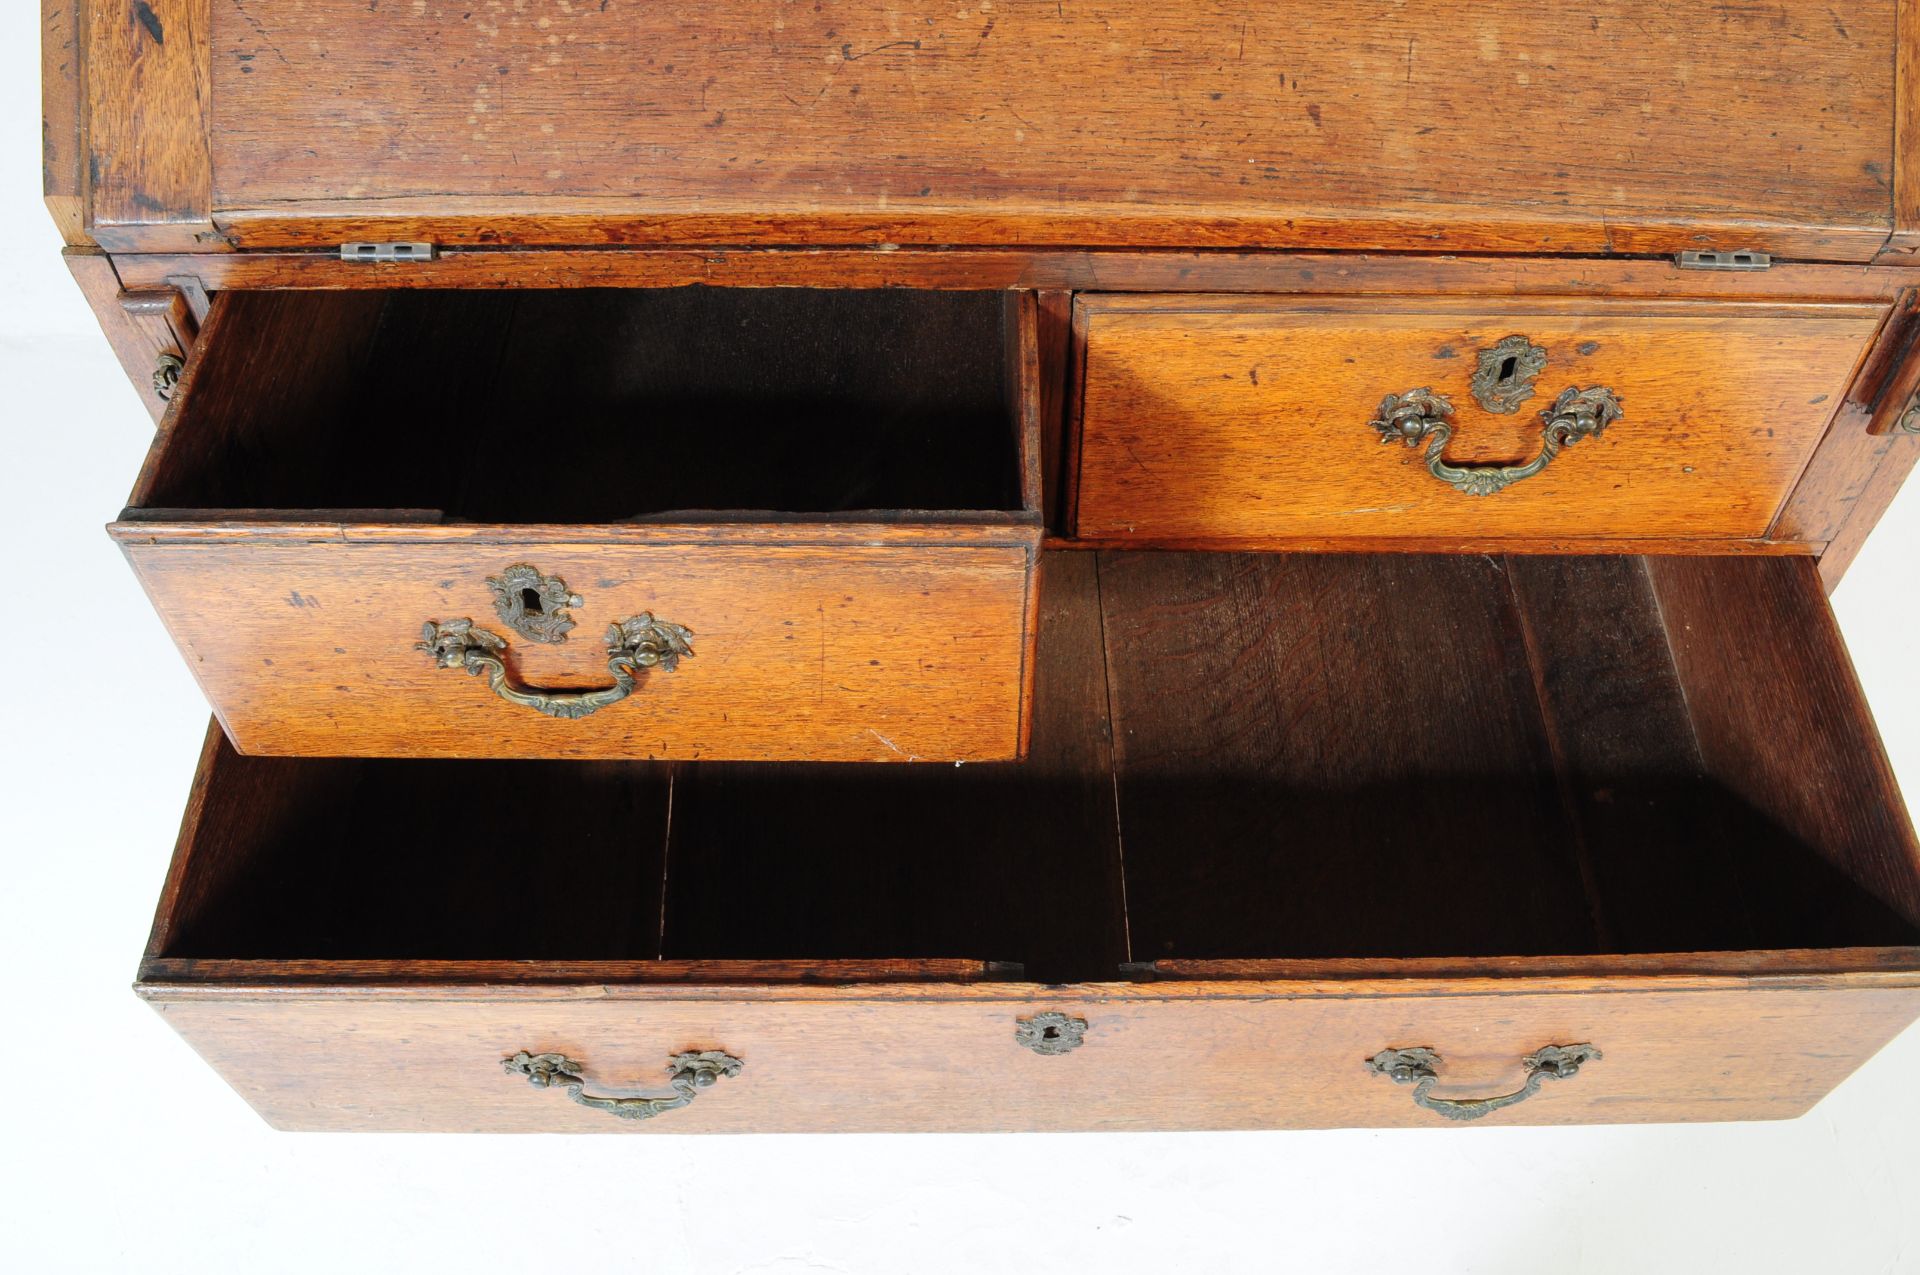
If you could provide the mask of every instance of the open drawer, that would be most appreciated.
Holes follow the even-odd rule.
[[[1038,371],[1032,297],[989,292],[678,288],[537,291],[235,292],[220,294],[126,511],[112,529],[239,750],[260,755],[1001,760],[1021,752],[1039,510]]]
[[[1031,755],[1026,764],[933,768],[622,762],[307,760],[243,757],[212,732],[138,988],[267,1119],[284,1128],[483,1130],[1137,1129],[1769,1118],[1799,1114],[1920,1013],[1920,853],[1808,559],[1476,558],[1060,553],[1047,562]]]

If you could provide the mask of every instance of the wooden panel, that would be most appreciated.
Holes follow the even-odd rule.
[[[185,358],[191,347],[181,342],[172,325],[164,320],[153,322],[151,316],[138,316],[124,307],[122,287],[111,259],[99,251],[82,247],[65,249],[63,257],[93,311],[115,355],[150,415],[157,423],[169,406],[157,393],[153,378],[161,354],[172,354]]]
[[[1379,304],[1087,297],[1079,304],[1087,351],[1082,403],[1077,530],[1084,537],[1256,542],[1289,537],[1503,535],[1568,538],[1627,535],[1726,538],[1763,535],[1835,409],[1884,311],[1878,306],[1767,307],[1464,300]],[[1539,409],[1568,384],[1613,388],[1626,414],[1601,437],[1568,449],[1547,471],[1488,498],[1463,496],[1427,473],[1421,450],[1383,447],[1369,422],[1384,395],[1428,385],[1454,402],[1456,434],[1446,453],[1454,463],[1514,462],[1539,451]],[[1534,397],[1513,415],[1480,410],[1468,391],[1478,352],[1519,331],[1550,352]]]
[[[1009,322],[1004,292],[685,289],[394,292],[223,291],[208,322],[206,348],[180,389],[184,409],[159,441],[134,503],[192,509],[439,509],[455,521],[553,525],[625,521],[690,511],[838,514],[867,509],[867,522],[897,518],[900,510],[1001,511],[1036,524],[1034,388],[1018,349],[1031,347],[1032,326]]]
[[[1330,957],[1592,951],[1596,945],[1535,701],[1525,645],[1499,565],[1486,559],[1110,553],[1100,556],[1119,803],[1127,865],[1130,923],[1136,958],[1268,956]]]
[[[531,989],[503,998],[484,988],[406,994],[354,988],[189,990],[146,984],[141,993],[272,1125],[289,1130],[689,1132],[1238,1129],[1362,1126],[1451,1127],[1412,1103],[1409,1091],[1367,1071],[1363,1061],[1383,1048],[1427,1045],[1445,1057],[1446,1096],[1479,1096],[1518,1088],[1521,1056],[1550,1043],[1594,1043],[1605,1057],[1482,1124],[1553,1124],[1785,1118],[1801,1113],[1920,1013],[1912,976],[1834,975],[1811,986],[1759,987],[1734,979],[1688,991],[1686,980],[1596,979],[1557,989],[1552,980],[1465,980],[1444,991],[1419,982],[1223,983],[1196,997],[1185,987],[1008,988],[792,992],[734,991],[735,1002],[678,999],[675,993],[599,987]],[[703,1092],[691,1107],[647,1121],[621,1121],[502,1072],[499,1060],[519,1050],[561,1052],[584,1063],[597,1089],[658,1092],[670,1052],[722,1048],[744,1060],[743,1074]],[[1015,1019],[1049,1009],[1087,1018],[1087,1043],[1065,1056],[1041,1057],[1014,1043]]]
[[[1031,309],[996,293],[685,291],[223,293],[117,534],[239,747],[262,754],[987,760],[1018,755],[1030,624],[1029,574],[1038,539],[1038,377]],[[609,684],[598,637],[612,621],[649,611],[694,630],[697,655],[674,674],[659,671],[617,717],[562,721],[491,699],[484,684],[438,668],[413,646],[424,621],[469,618],[502,633],[485,579],[529,558],[586,598],[570,645],[512,641],[513,677],[522,684],[570,691]]]
[[[1520,1057],[1546,1044],[1593,1043],[1605,1057],[1489,1120],[1495,1124],[1770,1118],[1799,1114],[1920,1012],[1916,927],[1862,895],[1861,885],[1904,902],[1920,868],[1807,561],[1660,563],[1657,585],[1639,560],[1079,554],[1048,564],[1033,755],[1029,765],[905,768],[673,765],[663,814],[658,767],[528,763],[300,762],[242,757],[212,738],[142,970],[142,992],[269,1121],[294,1129],[657,1131],[1143,1129],[1447,1125],[1363,1065],[1379,1049],[1423,1045],[1444,1055],[1445,1096],[1504,1093],[1521,1083]],[[517,1049],[566,1052],[609,1091],[657,1086],[668,1053],[703,1047],[735,1052],[747,1069],[657,1122],[619,1122],[499,1071]],[[1087,1018],[1088,1043],[1060,1058],[1038,1058],[1012,1040],[1016,1019],[1049,1009]],[[569,871],[523,889],[517,863],[547,809],[568,810]],[[1753,773],[1786,840],[1708,818]],[[1630,951],[1599,954],[1584,884]],[[533,794],[505,822],[471,791]],[[1725,737],[1760,732],[1761,765]],[[1162,958],[1112,983],[1115,962]],[[1666,651],[1662,606],[1670,604],[1677,652]],[[656,934],[666,961],[634,961]],[[435,884],[468,869],[442,902]]]
[[[1896,0],[1897,43],[1894,104],[1895,146],[1893,165],[1893,231],[1880,259],[1905,263],[1913,261],[1920,252],[1920,0]]]
[[[662,537],[633,544],[541,544],[535,557],[503,527],[496,546],[308,543],[297,532],[233,545],[144,544],[137,524],[118,530],[130,561],[238,747],[249,753],[420,757],[503,756],[868,760],[1008,758],[1016,754],[1029,546],[887,545],[890,528],[867,527],[864,545],[769,544],[703,547]],[[609,685],[598,637],[606,623],[645,611],[692,629],[697,655],[672,673],[651,672],[631,700],[579,721],[550,718],[492,697],[483,681],[443,669],[414,648],[423,621],[468,618],[502,632],[485,578],[529,557],[585,595],[580,632],[564,645],[538,645],[511,635],[510,668],[520,684],[564,690]]]
[[[1920,920],[1920,846],[1835,621],[1825,602],[1814,563],[1792,558],[1736,565],[1713,559],[1652,559],[1648,565],[1683,681],[1703,759],[1759,816],[1822,857],[1909,919]]]
[[[1821,542],[1821,575],[1829,590],[1834,588],[1920,455],[1920,436],[1904,428],[1907,410],[1920,383],[1920,290],[1902,290],[1831,425],[1772,528],[1773,537]]]
[[[49,211],[67,245],[86,244],[85,218],[86,170],[82,65],[84,46],[81,0],[40,0],[42,116],[43,129],[42,190]]]
[[[883,245],[865,248],[710,247],[697,248],[452,249],[424,262],[393,264],[344,262],[332,254],[280,251],[211,255],[157,253],[124,257],[117,263],[129,286],[150,286],[179,275],[198,275],[209,289],[261,288],[360,289],[655,287],[686,285],[869,288],[889,287],[1196,292],[1234,291],[1392,296],[1437,294],[1696,297],[1741,300],[1891,301],[1914,277],[1903,269],[1778,262],[1764,272],[1680,270],[1671,261],[1585,258],[1433,256],[1261,251],[1144,251],[1035,248],[962,249]]]
[[[1807,562],[1710,562],[1702,569],[1742,593],[1776,598],[1778,604],[1733,616],[1665,612],[1649,578],[1649,559],[1584,557],[1509,559],[1505,564],[1537,681],[1539,701],[1605,946],[1609,951],[1744,950],[1910,942],[1913,928],[1871,892],[1915,871],[1896,829],[1904,823],[1899,799],[1867,761],[1835,771],[1802,763],[1838,741],[1826,733],[1839,728],[1856,748],[1877,750],[1864,709],[1835,645],[1813,634],[1833,627]],[[1806,699],[1742,719],[1746,747],[1778,759],[1772,804],[1847,808],[1871,833],[1837,832],[1831,823],[1802,820],[1789,827],[1749,804],[1750,768],[1742,752],[1704,751],[1692,705],[1713,703],[1722,690],[1694,660],[1675,666],[1674,645],[1698,641],[1689,624],[1749,653],[1745,673],[1763,683],[1799,686]],[[1708,713],[1707,730],[1728,730]]]
[[[1684,609],[1686,632],[1673,634],[1642,559],[1596,557],[1530,559],[1111,553],[1100,555],[1131,936],[1143,959],[1336,958],[1827,948],[1911,943],[1915,930],[1899,912],[1920,868],[1862,703],[1807,560],[1706,560],[1672,567],[1756,598],[1719,616],[1706,604]],[[1677,664],[1669,642],[1739,648],[1738,680],[1696,657]],[[1729,681],[1792,690],[1729,690]]]
[[[1870,440],[1875,444],[1875,462],[1870,476],[1851,502],[1844,521],[1819,559],[1822,580],[1829,591],[1836,587],[1876,523],[1889,507],[1904,481],[1920,459],[1920,435],[1904,433]]]
[[[1206,0],[1174,6],[1009,4],[993,11],[861,0],[813,9],[635,5],[463,10],[439,4],[369,6],[361,0],[285,0],[268,10],[227,0],[212,10],[216,208],[246,246],[400,238],[461,242],[866,242],[1338,246],[1653,253],[1724,240],[1801,258],[1866,260],[1890,231],[1894,14],[1890,3],[1849,11],[1845,24],[1811,0],[1758,9],[1659,2],[1516,10],[1432,0],[1392,8],[1340,5],[1305,20],[1289,9]]]
[[[211,222],[212,163],[207,139],[211,109],[209,0],[88,0],[86,74],[89,181],[89,232],[99,245],[113,251],[206,251],[227,246]]]
[[[1871,492],[1889,494],[1905,474],[1894,458],[1891,486],[1877,476],[1902,449],[1890,438],[1920,375],[1920,291],[1905,288],[1897,298],[1819,444],[1770,531],[1777,539],[1799,539],[1828,546],[1821,552],[1830,588],[1838,579],[1865,532],[1884,510],[1885,501],[1860,503]],[[1856,506],[1864,516],[1855,520]]]
[[[1054,982],[1109,976],[1129,957],[1109,752],[1104,658],[1093,556],[1076,555],[1048,564],[1038,651],[1032,748],[1025,762],[960,768],[698,764],[675,766],[664,951],[668,957],[793,958],[817,955],[829,944],[835,957],[971,957],[1021,964],[1030,980]]]

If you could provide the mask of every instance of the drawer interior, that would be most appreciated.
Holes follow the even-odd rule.
[[[820,515],[886,510],[1022,512],[1024,503],[1010,293],[683,287],[673,289],[236,291],[218,295],[192,365],[131,503],[133,510],[433,511],[446,520],[495,523],[605,523],[715,510]]]
[[[1031,760],[980,767],[292,760],[242,757],[213,742],[149,956],[161,961],[549,961],[971,959],[1020,963],[1038,981],[1109,980],[1139,962],[1737,952],[1905,946],[1920,942],[1920,852],[1809,559],[1795,558],[1532,558],[1152,553],[1050,553],[1044,577]]]

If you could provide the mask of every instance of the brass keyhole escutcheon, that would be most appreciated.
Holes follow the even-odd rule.
[[[571,592],[560,577],[543,575],[536,566],[522,563],[509,567],[499,577],[489,577],[487,583],[494,596],[496,610],[503,622],[520,635],[534,642],[562,644],[575,625],[568,608],[584,605],[582,597]]]
[[[1060,1055],[1071,1051],[1082,1045],[1088,1026],[1087,1020],[1055,1011],[1047,1011],[1016,1020],[1015,1035],[1017,1043],[1041,1055]]]
[[[1471,393],[1480,406],[1490,413],[1511,414],[1533,396],[1536,380],[1547,364],[1548,352],[1521,334],[1512,334],[1479,354],[1477,367],[1470,381]]]

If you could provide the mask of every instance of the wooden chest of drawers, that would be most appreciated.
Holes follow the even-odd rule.
[[[47,194],[77,278],[160,424],[149,460],[112,530],[216,713],[137,989],[275,1126],[300,1129],[683,1130],[1238,1128],[1772,1118],[1799,1114],[1920,1014],[1920,847],[1824,598],[1920,455],[1919,7],[1706,6],[1266,8],[837,3],[778,13],[611,4],[543,11],[303,0],[264,12],[211,0],[47,4]]]

